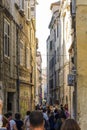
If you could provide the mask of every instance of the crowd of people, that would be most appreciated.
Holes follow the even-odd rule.
[[[67,105],[64,106],[64,108],[62,104],[60,107],[61,108],[57,108],[53,106],[44,107],[40,106],[36,106],[36,110],[29,112],[31,111],[27,111],[25,116],[24,119],[21,119],[21,114],[19,113],[15,113],[14,118],[12,117],[12,113],[10,112],[8,112],[2,116],[2,110],[1,112],[2,106],[1,101],[0,103],[0,123],[1,127],[0,130],[4,130],[6,129],[7,130],[80,130],[80,128],[76,121],[75,120],[70,118],[70,114],[69,114]],[[6,128],[4,129],[1,128]]]
[[[44,126],[46,130],[60,130],[61,126],[66,119],[70,118],[70,115],[68,111],[68,107],[67,103],[64,107],[62,104],[58,107],[60,108],[53,106],[44,107],[44,108],[40,106],[41,107],[36,107],[36,109],[40,110],[43,114],[43,116],[45,124]]]

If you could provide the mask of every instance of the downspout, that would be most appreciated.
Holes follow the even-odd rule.
[[[64,52],[65,54],[64,48],[65,44],[64,37],[64,31],[65,33],[64,26],[64,15],[63,18],[63,102],[62,102],[64,106],[64,73],[65,75],[64,70],[64,61],[65,55]]]
[[[16,48],[17,46],[16,50],[17,48],[16,54],[16,58],[17,58],[16,62],[17,66],[17,81],[16,79],[17,87],[17,109],[19,113],[20,110],[20,105],[19,104],[20,98],[19,94],[20,96],[20,90],[19,86],[20,88],[19,75],[19,31],[17,30],[19,30],[17,26],[16,27]]]

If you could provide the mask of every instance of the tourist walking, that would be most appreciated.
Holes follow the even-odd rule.
[[[48,130],[49,128],[49,118],[47,114],[46,108],[44,108],[43,111],[43,116],[45,124],[44,125],[45,129]]]
[[[30,125],[30,121],[29,117],[31,112],[29,110],[28,112],[27,110],[26,115],[24,119],[24,124],[25,130],[29,130]]]
[[[54,112],[50,112],[49,121],[50,126],[50,130],[54,130],[55,120]]]
[[[65,113],[61,110],[59,108],[58,112],[58,116],[55,124],[55,130],[60,130],[63,123],[66,119],[66,117]]]
[[[69,119],[65,120],[61,127],[61,130],[81,130],[79,126],[75,120],[73,119]]]
[[[18,130],[16,124],[17,123],[13,120],[12,116],[12,112],[7,112],[9,113],[5,114],[9,122],[9,126],[8,130]]]
[[[18,130],[23,130],[23,124],[24,126],[22,119],[21,121],[21,117],[20,113],[15,113],[15,119],[16,125]]]
[[[32,111],[30,114],[30,130],[44,130],[44,124],[43,113],[42,112],[37,110],[38,111]]]

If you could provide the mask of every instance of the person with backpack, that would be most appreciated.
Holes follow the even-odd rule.
[[[21,117],[20,113],[15,113],[15,119],[16,125],[18,130],[23,130],[23,124],[24,126],[22,119],[21,121]]]
[[[51,111],[49,116],[49,120],[50,130],[55,130],[54,127],[55,123],[55,119],[54,112]]]
[[[30,130],[46,130],[44,128],[44,124],[43,113],[40,111],[38,110],[34,110],[36,111],[32,111],[30,115]]]
[[[9,124],[7,130],[18,130],[16,124],[16,123],[12,117],[12,112],[9,111],[9,112],[4,115],[7,117],[7,118],[9,122]]]
[[[64,112],[60,110],[58,110],[58,117],[56,121],[55,126],[54,125],[55,130],[60,130],[63,123],[66,119],[66,116]]]
[[[43,112],[44,123],[45,121],[44,125],[45,129],[48,130],[49,128],[49,117],[48,117],[46,109],[44,107]]]

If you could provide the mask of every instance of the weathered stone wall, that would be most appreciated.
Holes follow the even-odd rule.
[[[87,3],[85,0],[85,5],[84,5],[82,0],[78,1],[77,2],[76,18],[76,36],[77,40],[76,38],[77,52],[77,110],[78,118],[77,118],[80,124],[81,128],[81,130],[86,130],[87,128],[87,120],[86,122],[87,114],[87,59],[86,61],[87,57]]]
[[[1,24],[0,29],[0,79],[1,81],[3,77],[2,73],[3,69],[2,71],[3,61],[3,44],[2,46],[3,38],[3,31],[2,33],[3,27],[3,10],[1,8],[0,15],[0,26]]]
[[[12,104],[12,109],[13,113],[17,112],[18,110],[18,102],[22,100],[21,97],[23,98],[24,97],[25,99],[25,94],[24,96],[23,92],[26,87],[27,92],[28,90],[29,95],[27,95],[27,101],[29,98],[29,100],[26,107],[26,104],[25,107],[24,111],[27,111],[28,108],[32,108],[32,92],[31,86],[32,86],[30,78],[31,73],[33,73],[32,78],[33,78],[33,82],[35,82],[35,64],[36,62],[35,57],[36,51],[35,32],[35,25],[32,21],[28,21],[23,12],[20,13],[18,8],[15,5],[14,1],[9,2],[11,3],[6,4],[3,0],[4,7],[6,7],[4,10],[0,11],[0,50],[0,80],[2,81],[4,89],[3,91],[4,99],[4,112],[8,111],[7,110],[7,105],[8,95],[11,99],[12,96],[12,101],[10,101]],[[3,34],[4,28],[4,19],[5,17],[8,21],[9,19],[10,27],[10,41],[9,50],[10,56],[8,57],[4,56],[4,38]],[[21,66],[19,61],[21,56],[19,55],[20,53],[20,41],[22,40],[24,45],[23,52],[23,66]],[[26,67],[26,50],[27,46],[29,48],[29,52],[28,57],[31,61],[30,62],[29,68]],[[31,72],[31,65],[34,67],[33,72]],[[18,40],[17,38],[17,34],[16,29],[18,29]],[[32,47],[32,51],[31,48],[31,46]],[[31,53],[33,55],[31,56]],[[31,31],[32,28],[32,33]],[[33,93],[34,95],[34,90]],[[8,11],[9,9],[9,13]],[[31,22],[31,26],[30,24]],[[27,6],[26,7],[27,9]],[[32,43],[32,46],[31,45]],[[21,89],[22,88],[24,89]],[[22,108],[21,109],[22,111]]]

